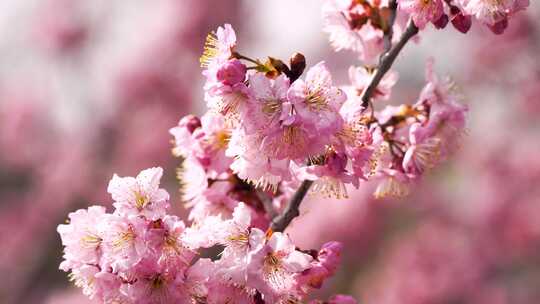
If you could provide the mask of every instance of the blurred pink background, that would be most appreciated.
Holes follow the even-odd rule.
[[[351,53],[333,53],[322,30],[320,0],[262,0],[258,1],[146,0],[1,0],[0,5],[0,269],[0,303],[91,303],[71,286],[65,274],[57,269],[61,259],[61,244],[55,228],[71,211],[92,204],[111,205],[105,189],[112,174],[131,175],[150,166],[163,166],[166,173],[165,186],[173,196],[177,215],[185,213],[176,193],[175,168],[179,160],[172,158],[169,130],[183,114],[204,112],[201,69],[198,61],[206,34],[225,22],[230,23],[239,31],[239,46],[248,56],[286,58],[295,51],[303,52],[310,66],[325,59],[338,83],[346,84],[348,66],[361,64]],[[540,303],[540,113],[540,4],[533,0],[529,9],[514,18],[504,35],[496,36],[479,26],[466,36],[450,29],[439,31],[429,27],[416,44],[408,45],[395,66],[401,77],[392,98],[395,103],[413,103],[423,84],[425,60],[434,56],[438,73],[451,75],[462,91],[471,110],[469,131],[452,161],[432,172],[406,199],[377,201],[372,198],[372,185],[366,184],[358,191],[350,191],[351,199],[340,201],[311,198],[303,206],[303,215],[294,221],[289,231],[296,244],[306,249],[334,239],[345,243],[344,260],[337,275],[320,293],[351,293],[363,303],[383,304]]]

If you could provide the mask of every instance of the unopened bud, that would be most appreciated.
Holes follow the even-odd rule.
[[[199,118],[193,115],[187,115],[182,118],[179,124],[179,126],[184,127],[191,133],[193,133],[196,129],[201,127],[201,122]]]
[[[447,25],[449,21],[449,19],[448,15],[444,14],[437,20],[438,21],[433,22],[434,26],[438,29],[444,29]]]
[[[306,67],[306,62],[305,57],[303,54],[299,53],[295,53],[291,56],[290,61],[290,75],[288,75],[291,81],[292,82],[300,77]]]
[[[501,34],[505,31],[508,26],[508,19],[506,18],[503,19],[493,25],[489,26],[489,27],[493,33],[499,35]]]

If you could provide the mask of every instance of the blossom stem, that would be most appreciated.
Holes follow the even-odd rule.
[[[241,53],[235,52],[233,52],[232,56],[237,59],[242,59],[248,61],[257,65],[258,66],[262,64],[259,61],[248,57],[240,54]]]
[[[391,67],[398,55],[409,40],[418,33],[419,30],[411,19],[409,22],[406,29],[403,33],[399,41],[387,52],[382,55],[380,62],[377,68],[376,72],[373,76],[368,86],[363,92],[361,98],[362,102],[362,106],[367,107],[369,104],[370,100],[381,80]]]
[[[283,232],[285,229],[295,217],[299,216],[299,207],[307,193],[313,182],[309,180],[304,180],[297,191],[295,193],[283,212],[282,214],[274,218],[272,222],[271,227],[272,231],[279,232]]]

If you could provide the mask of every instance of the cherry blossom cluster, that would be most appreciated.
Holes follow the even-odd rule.
[[[220,216],[209,216],[187,228],[178,217],[168,214],[169,204],[169,194],[158,186],[163,172],[161,168],[150,168],[141,172],[135,177],[113,177],[108,186],[108,191],[114,201],[114,212],[107,213],[105,207],[94,206],[71,213],[67,224],[59,225],[58,230],[65,248],[61,269],[70,272],[69,277],[88,297],[98,299],[104,303],[264,303],[297,303],[312,290],[321,287],[325,279],[333,275],[339,262],[342,245],[336,242],[325,243],[319,251],[299,251],[287,235],[279,232],[263,231],[253,226],[251,210],[243,203],[236,205],[231,219]],[[214,260],[204,257],[204,248],[210,250],[218,246],[223,250]],[[357,303],[351,297],[338,295],[328,303]]]
[[[410,14],[416,25],[420,28],[424,28],[426,24],[431,22],[437,28],[444,28],[450,20],[456,29],[464,33],[468,32],[472,23],[472,17],[489,27],[494,34],[502,34],[508,26],[508,19],[517,12],[524,9],[529,6],[529,0],[426,0],[398,0],[399,8],[405,12]]]
[[[302,181],[312,181],[311,193],[321,193],[324,197],[347,198],[347,185],[358,187],[361,182],[373,179],[381,181],[374,195],[378,197],[406,195],[409,185],[447,156],[465,129],[466,107],[459,104],[460,96],[451,81],[440,79],[433,73],[431,62],[428,66],[426,85],[413,105],[387,106],[381,111],[374,111],[373,102],[388,100],[398,77],[394,71],[386,74],[374,92],[372,100],[365,106],[360,97],[376,71],[368,67],[351,67],[349,73],[351,85],[340,87],[334,85],[330,74],[323,61],[308,69],[304,79],[300,78],[305,66],[305,58],[300,54],[293,54],[288,67],[282,60],[269,57],[265,62],[249,58],[237,52],[235,32],[229,24],[208,37],[206,49],[202,59],[206,80],[205,89],[209,111],[200,118],[191,115],[182,118],[177,126],[170,131],[175,140],[174,154],[184,159],[180,174],[184,199],[192,208],[190,219],[198,220],[210,214],[218,214],[226,210],[230,214],[239,201],[244,201],[255,210],[268,211],[265,205],[279,210]],[[254,188],[264,193],[258,195]]]
[[[473,19],[477,20],[487,26],[496,34],[502,34],[508,26],[508,21],[516,12],[523,10],[529,6],[529,0],[327,0],[323,8],[323,12],[325,23],[324,30],[330,34],[330,40],[334,48],[338,51],[344,49],[358,52],[362,60],[372,60],[382,53],[384,46],[384,35],[392,31],[398,33],[402,31],[404,17],[398,14],[396,24],[391,19],[396,18],[396,10],[405,16],[409,15],[418,29],[424,29],[428,23],[432,23],[437,29],[445,28],[449,22],[460,32],[467,33],[471,28]]]

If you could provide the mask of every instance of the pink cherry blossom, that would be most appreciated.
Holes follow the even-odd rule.
[[[223,254],[246,255],[249,249],[250,238],[251,214],[251,210],[243,203],[239,203],[237,207],[234,210],[232,219],[225,221],[221,228],[220,242],[226,247]]]
[[[189,296],[182,292],[181,285],[182,279],[174,274],[169,273],[166,268],[157,263],[157,259],[150,255],[138,264],[135,270],[137,279],[130,283],[123,283],[119,291],[132,301],[130,302],[143,304],[166,303],[187,302]]]
[[[329,149],[324,155],[323,164],[307,166],[298,170],[297,177],[301,180],[310,180],[314,181],[311,191],[321,194],[326,197],[344,198],[348,197],[346,186],[346,184],[352,184],[358,187],[358,179],[352,173],[348,172],[346,168],[348,160],[344,153],[339,153],[331,149]]]
[[[207,79],[205,86],[205,99],[209,108],[229,117],[233,117],[242,112],[249,97],[247,88],[243,82],[246,72],[246,66],[236,59],[230,59],[233,55],[233,49],[236,45],[236,35],[232,27],[228,23],[223,27],[219,27],[215,36],[211,34],[207,37],[204,53],[200,60],[202,66],[206,68],[203,72]]]
[[[200,120],[200,127],[193,128],[185,122],[181,120],[178,126],[173,128],[169,131],[175,138],[175,147],[173,151],[177,156],[181,156],[192,161],[197,160],[210,177],[214,177],[226,171],[233,159],[228,158],[225,154],[231,134],[231,126],[222,115],[209,112],[202,116]]]
[[[200,259],[188,270],[187,279],[188,291],[194,300],[205,299],[207,303],[217,304],[224,303],[234,303],[249,304],[253,303],[253,291],[248,288],[237,285],[230,284],[226,281],[221,280],[220,277],[215,275],[215,272],[219,267],[209,259]]]
[[[410,14],[416,26],[420,29],[424,29],[427,23],[430,22],[435,23],[444,14],[443,4],[443,0],[399,0],[399,8],[405,12]]]
[[[320,62],[308,70],[305,81],[300,79],[295,81],[291,86],[287,94],[288,99],[294,107],[298,114],[310,123],[313,124],[315,129],[322,134],[335,132],[339,128],[340,120],[337,111],[345,101],[346,97],[341,90],[333,85],[332,81],[332,77],[324,62]],[[317,119],[322,120],[321,122],[311,121]]]
[[[236,46],[236,34],[234,30],[230,24],[226,24],[222,27],[223,26],[218,27],[216,33],[212,33],[207,36],[206,41],[204,53],[200,59],[201,65],[209,67],[219,64],[227,60],[231,57],[233,48]]]
[[[158,264],[162,265],[168,269],[169,273],[183,274],[184,270],[190,265],[192,260],[196,254],[188,245],[184,239],[185,233],[185,223],[176,216],[168,215],[163,218],[162,221],[151,223],[151,227],[147,233],[147,243],[150,243],[154,248],[158,248],[161,255],[158,260]]]
[[[232,190],[233,185],[226,181],[218,181],[213,183],[202,191],[200,195],[187,202],[186,206],[192,208],[188,219],[197,221],[211,215],[220,215],[225,218],[231,218],[234,209],[239,202],[227,194]]]
[[[425,131],[418,122],[410,126],[410,133],[409,137],[410,145],[405,154],[403,162],[403,167],[405,171],[414,174],[422,174],[427,169],[431,169],[436,165],[440,158],[441,139],[434,137],[429,137],[425,136]]]
[[[191,135],[195,130],[201,127],[201,120],[197,117],[193,115],[188,115],[181,118],[177,126],[169,130],[169,134],[173,135],[175,141],[174,143],[173,154],[177,156],[182,156],[186,157],[191,153],[189,153],[196,143],[195,139]]]
[[[287,95],[290,85],[289,79],[285,75],[281,75],[274,79],[270,79],[261,73],[257,73],[249,77],[249,86],[252,96],[248,111],[245,119],[245,123],[248,133],[255,132],[267,133],[267,129],[279,126],[280,120],[282,116],[283,108],[283,104],[287,102]]]
[[[332,273],[336,271],[337,266],[340,264],[341,254],[343,250],[344,245],[338,242],[333,241],[323,244],[318,254],[317,258],[322,265]]]
[[[378,176],[381,180],[378,185],[374,193],[375,198],[394,197],[402,197],[408,195],[410,191],[409,185],[410,183],[410,178],[404,173],[398,170],[390,169],[386,169],[379,171]]]
[[[169,205],[168,201],[169,195],[164,189],[160,189],[159,185],[163,172],[161,168],[157,167],[144,170],[139,173],[136,178],[130,177],[120,177],[115,174],[109,183],[107,191],[110,193],[115,203],[116,212],[121,215],[143,215],[150,219],[157,219],[164,216]]]
[[[352,85],[351,87],[346,87],[347,96],[351,99],[353,99],[353,96],[361,96],[362,92],[366,89],[373,76],[375,70],[371,69],[367,67],[355,67],[351,66],[349,69],[349,79]],[[392,88],[398,80],[398,76],[397,72],[391,71],[384,76],[373,95],[373,99],[388,100],[390,97]],[[361,103],[361,101],[357,101],[357,103]]]
[[[290,294],[293,289],[296,275],[309,268],[309,264],[313,259],[311,256],[296,250],[294,245],[288,236],[284,234],[277,232],[271,236],[266,245],[256,251],[251,253],[248,269],[248,281],[263,294],[265,301],[274,302],[279,302],[280,299],[294,297],[294,293]]]
[[[529,0],[504,0],[500,1],[480,0],[459,0],[458,2],[463,8],[463,9],[467,14],[472,15],[479,20],[490,25],[494,25],[506,18],[510,15],[529,6]]]
[[[81,288],[83,293],[90,298],[93,298],[98,292],[97,287],[93,282],[97,273],[99,272],[99,268],[94,265],[82,265],[72,269],[70,275],[70,280],[74,282],[75,286]]]
[[[231,119],[235,119],[245,111],[246,105],[249,99],[249,89],[242,83],[238,83],[231,86],[226,85],[212,86],[208,86],[205,95],[205,99],[209,108]]]
[[[207,299],[209,304],[232,303],[245,304],[249,304],[254,303],[254,297],[251,291],[247,289],[215,280],[213,280],[208,284],[209,288],[209,295]]]
[[[98,206],[91,206],[86,210],[82,209],[75,212],[70,213],[68,217],[68,224],[63,224],[58,226],[57,230],[61,237],[64,247],[64,261],[59,268],[66,271],[81,264],[98,264],[101,253],[101,248],[103,241],[103,235],[100,226],[104,218],[106,211],[104,207]]]
[[[238,174],[238,176],[259,188],[276,190],[280,181],[290,180],[289,160],[285,159],[276,159],[262,153],[258,149],[262,143],[257,134],[251,135],[246,135],[244,131],[238,129],[231,137],[229,146],[226,152],[227,156],[235,158],[230,167],[234,173]]]
[[[177,169],[177,175],[180,184],[182,196],[182,200],[188,204],[192,204],[189,202],[195,202],[201,199],[206,189],[209,187],[208,182],[208,177],[204,167],[200,163],[200,162],[192,157],[188,157],[183,160],[181,167]]]
[[[107,214],[102,225],[103,235],[104,254],[102,264],[112,267],[114,272],[124,272],[128,270],[142,259],[146,253],[145,232],[147,224],[146,221],[136,216],[131,216],[127,218],[113,214]]]
[[[462,99],[453,82],[447,79],[441,81],[433,71],[433,62],[429,61],[427,66],[426,77],[428,82],[423,89],[416,106],[426,106],[430,108],[428,121],[424,123],[423,129],[417,127],[412,131],[415,137],[419,137],[421,131],[421,138],[432,137],[436,137],[442,140],[439,154],[444,157],[455,148],[463,135],[466,127],[466,120],[468,108],[458,102]]]
[[[359,54],[360,59],[364,61],[373,61],[383,50],[383,31],[373,26],[370,20],[366,22],[362,18],[366,13],[362,3],[350,0],[329,0],[324,2],[323,9],[324,31],[330,35],[330,42],[336,51],[345,50],[351,50]],[[367,1],[367,3],[376,7],[383,7],[388,5],[386,1],[376,2],[378,1]]]
[[[340,242],[330,242],[324,244],[318,253],[316,259],[311,262],[311,266],[296,278],[297,289],[302,293],[308,293],[310,289],[314,288],[318,289],[321,288],[325,280],[333,276],[337,267],[341,260],[341,253],[343,246]]]
[[[288,102],[284,103],[280,116],[281,126],[263,139],[263,149],[278,159],[288,158],[293,159],[302,159],[312,155],[316,155],[323,152],[325,142],[341,128],[342,120],[338,111],[345,99],[343,92],[332,84],[332,77],[322,61],[307,72],[306,80],[296,80],[289,89],[287,95]]]

